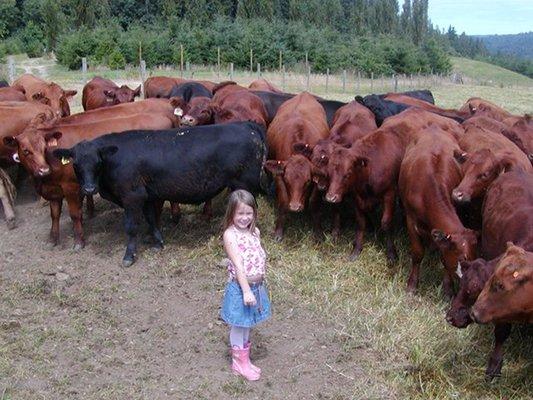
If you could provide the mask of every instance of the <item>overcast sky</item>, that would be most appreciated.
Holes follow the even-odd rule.
[[[442,31],[443,27],[447,29],[449,25],[454,26],[458,34],[464,32],[469,35],[504,34],[512,34],[533,31],[533,0],[429,0],[429,17],[435,27],[437,24]],[[400,0],[400,7],[402,3]]]

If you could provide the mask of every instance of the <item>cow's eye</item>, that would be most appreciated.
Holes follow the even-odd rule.
[[[30,154],[30,151],[26,149],[24,149],[23,152],[24,155],[27,156]]]

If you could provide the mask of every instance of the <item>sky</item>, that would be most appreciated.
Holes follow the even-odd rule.
[[[464,32],[468,35],[511,34],[533,31],[533,0],[429,0],[429,7],[428,11],[429,17],[434,26],[439,26],[439,29],[446,28],[451,24],[456,30],[457,34]]]

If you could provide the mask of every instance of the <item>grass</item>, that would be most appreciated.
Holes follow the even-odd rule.
[[[419,292],[416,296],[406,295],[405,288],[410,264],[408,241],[404,230],[399,230],[396,241],[400,256],[399,264],[391,268],[386,263],[384,241],[380,234],[368,232],[364,249],[356,262],[346,261],[353,235],[352,227],[346,227],[339,242],[335,244],[327,234],[323,243],[316,243],[312,240],[310,223],[305,216],[289,216],[285,240],[279,244],[272,239],[276,211],[271,200],[259,198],[260,222],[265,247],[269,254],[269,278],[274,307],[287,298],[289,293],[297,293],[302,306],[308,306],[332,323],[336,332],[333,339],[344,349],[344,358],[373,377],[366,387],[351,387],[355,398],[379,398],[378,384],[383,384],[400,398],[419,399],[525,399],[533,397],[533,342],[527,329],[515,329],[505,346],[505,361],[502,377],[491,384],[485,382],[484,374],[487,358],[492,346],[492,330],[490,326],[472,326],[464,330],[453,329],[443,319],[448,305],[443,299],[441,288],[442,268],[436,254],[427,255],[423,264]],[[454,64],[459,71],[493,81],[496,85],[463,85],[441,84],[430,86],[439,105],[458,108],[468,97],[478,96],[484,97],[516,113],[532,112],[533,96],[530,80],[515,77],[511,72],[502,73],[500,68],[468,60],[454,59]],[[216,216],[211,229],[198,241],[194,227],[168,227],[165,233],[168,242],[176,241],[177,235],[186,245],[179,250],[189,263],[171,262],[156,270],[155,274],[178,276],[187,268],[214,264],[222,255],[216,228],[223,211],[223,200],[219,199],[214,203]],[[94,328],[101,331],[114,326],[114,316],[106,311],[97,288],[80,293],[78,303],[82,310],[70,331],[61,333],[73,340],[87,341],[90,321],[100,321]],[[38,280],[25,286],[14,286],[4,296],[6,306],[21,299],[40,301],[45,297],[62,306],[76,300],[62,297],[51,292],[44,282]],[[32,355],[40,368],[46,355],[46,340],[58,332],[25,332],[26,339],[0,350],[0,354],[26,352]],[[63,83],[81,82],[81,72],[67,71],[58,65],[48,68],[49,77]],[[232,396],[246,395],[247,387],[239,381],[230,381],[221,390]],[[118,384],[101,387],[101,398],[115,397],[130,392]],[[105,71],[104,77],[138,80],[137,71]],[[352,97],[330,81],[328,97],[346,101]],[[9,371],[11,365],[0,358],[0,371],[7,374],[23,373],[20,369]],[[242,73],[235,78],[242,84],[255,77]],[[315,84],[312,92],[325,95],[325,85]],[[289,88],[296,91],[302,84],[293,76]],[[196,78],[214,79],[213,72],[197,73]],[[360,350],[371,352],[375,357],[358,358]],[[69,383],[60,381],[54,386],[64,392]],[[169,71],[157,70],[156,74],[169,75]],[[370,86],[363,86],[361,94],[370,90]],[[526,86],[501,87],[521,84]],[[216,290],[216,285],[205,290]]]
[[[523,75],[492,64],[465,58],[457,57],[452,57],[451,59],[454,71],[460,74],[476,81],[481,85],[486,85],[507,86],[512,85],[533,87],[533,80]]]

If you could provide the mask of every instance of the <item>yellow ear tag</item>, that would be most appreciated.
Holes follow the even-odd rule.
[[[70,163],[70,160],[68,158],[64,157],[62,157],[61,160],[62,165],[66,165]]]
[[[516,271],[513,273],[513,277],[516,278],[517,278],[519,274],[518,271]]]

